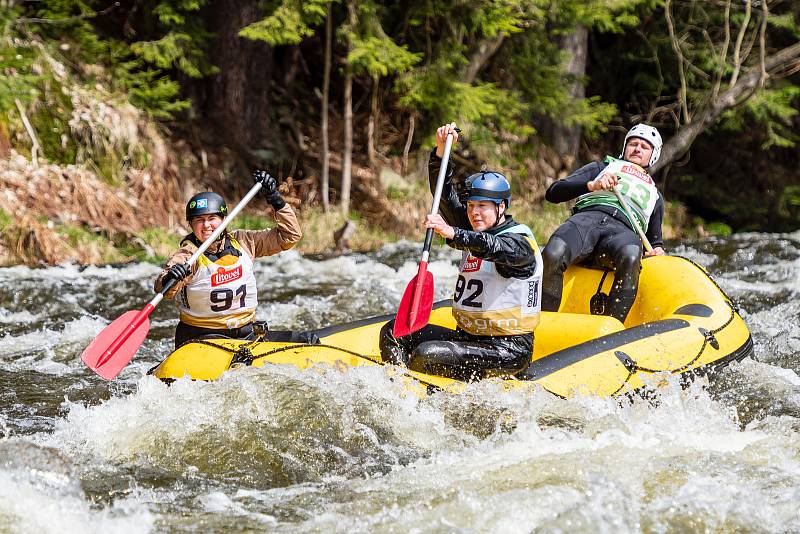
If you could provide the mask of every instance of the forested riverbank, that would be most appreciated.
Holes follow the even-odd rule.
[[[656,174],[668,204],[669,236],[749,230],[790,231],[800,227],[800,157],[796,145],[800,123],[800,8],[791,2],[633,0],[601,1],[564,0],[449,2],[294,1],[196,2],[62,0],[39,2],[5,2],[0,5],[0,112],[2,263],[103,263],[142,259],[156,260],[173,248],[182,232],[183,204],[197,189],[217,189],[233,201],[249,187],[252,168],[266,168],[280,178],[282,193],[299,209],[306,236],[300,251],[318,253],[333,249],[332,231],[351,217],[358,225],[349,247],[372,249],[388,240],[419,237],[415,223],[429,206],[425,164],[436,125],[448,119],[457,121],[465,133],[453,158],[467,171],[489,166],[509,174],[516,190],[513,213],[530,222],[543,241],[567,212],[542,200],[546,186],[588,160],[618,153],[625,129],[641,121],[658,126],[667,142]],[[256,227],[269,220],[266,204],[254,203],[238,224]]]

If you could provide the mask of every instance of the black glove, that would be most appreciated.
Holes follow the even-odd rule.
[[[176,283],[182,280],[187,277],[191,274],[191,266],[185,263],[183,264],[175,264],[169,269],[162,282],[165,286],[171,279]]]
[[[261,184],[263,193],[266,200],[276,211],[284,207],[286,203],[283,199],[278,191],[278,185],[276,179],[263,170],[257,170],[253,172],[253,177],[256,182]]]

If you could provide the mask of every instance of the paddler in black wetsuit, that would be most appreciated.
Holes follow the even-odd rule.
[[[490,171],[473,174],[465,180],[460,195],[454,183],[454,169],[451,159],[446,174],[439,214],[427,215],[423,225],[446,239],[448,246],[464,251],[453,297],[453,314],[457,324],[456,330],[430,324],[411,334],[396,339],[392,334],[394,321],[390,321],[381,331],[381,352],[385,360],[416,371],[467,380],[500,375],[513,375],[526,369],[531,361],[535,328],[538,324],[540,313],[542,260],[531,230],[527,226],[517,223],[507,212],[511,195],[509,182],[502,174]],[[429,160],[430,188],[434,191],[447,136],[452,133],[454,143],[459,138],[455,124],[447,124],[437,129],[437,145]]]
[[[577,198],[573,215],[554,232],[542,253],[544,261],[543,311],[558,311],[561,303],[564,273],[569,265],[587,260],[615,271],[614,281],[604,313],[624,322],[637,295],[643,245],[633,225],[640,225],[654,249],[644,256],[663,255],[662,222],[664,210],[663,198],[646,170],[660,158],[662,139],[658,131],[652,126],[640,124],[630,129],[625,138],[620,161],[609,157],[602,162],[592,162],[580,168],[564,179],[554,182],[545,193],[549,202],[560,203]],[[634,220],[630,220],[611,189],[616,186],[634,214]],[[607,170],[621,165],[625,171],[624,162],[633,163],[625,173],[614,173]]]

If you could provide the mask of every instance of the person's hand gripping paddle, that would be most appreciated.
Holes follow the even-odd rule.
[[[81,354],[81,358],[86,365],[107,381],[114,379],[133,357],[149,332],[150,325],[148,317],[163,298],[166,293],[178,280],[170,279],[153,299],[139,311],[133,310],[126,312],[106,327],[100,333]],[[188,260],[185,265],[191,267],[204,252],[218,237],[233,219],[258,192],[263,185],[258,181],[239,203],[229,213],[211,235]]]
[[[393,331],[394,337],[401,337],[419,330],[428,323],[433,304],[434,284],[432,274],[427,271],[428,260],[434,231],[432,228],[427,228],[422,255],[417,274],[408,284],[401,300],[395,320]],[[430,214],[437,214],[439,206],[453,141],[453,133],[448,133],[446,139],[432,204]]]

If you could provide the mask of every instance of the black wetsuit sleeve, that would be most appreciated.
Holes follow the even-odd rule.
[[[456,228],[453,240],[447,240],[448,245],[456,249],[469,251],[475,257],[494,262],[499,274],[506,278],[526,278],[534,274],[536,267],[536,255],[530,243],[523,234],[513,233],[506,233],[498,235],[493,235],[487,232],[479,232]]]
[[[605,168],[605,164],[598,162],[591,162],[575,171],[565,178],[557,181],[550,185],[545,194],[546,200],[553,203],[562,203],[576,198],[581,195],[589,192],[587,185],[593,179]]]
[[[664,213],[664,204],[663,197],[659,192],[659,197],[657,201],[648,223],[648,228],[645,234],[653,248],[659,247],[663,247],[662,225]]]
[[[467,229],[471,228],[466,212],[466,208],[460,201],[455,187],[453,183],[453,179],[455,172],[452,160],[449,160],[446,174],[439,208],[439,212],[447,223],[452,226],[458,228]],[[435,189],[442,160],[436,155],[434,147],[429,158],[429,184],[432,195],[435,194]]]

